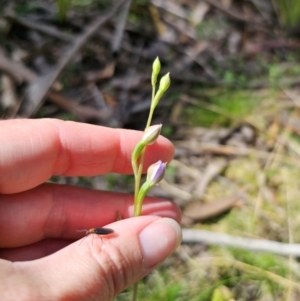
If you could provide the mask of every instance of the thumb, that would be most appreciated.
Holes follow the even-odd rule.
[[[12,290],[20,289],[31,293],[30,300],[41,300],[47,296],[46,300],[97,300],[106,301],[111,300],[119,293],[146,275],[167,257],[179,244],[181,240],[181,230],[178,224],[172,219],[152,216],[143,216],[119,221],[108,226],[115,231],[114,235],[100,237],[92,234],[83,241],[78,241],[50,256],[30,262],[15,263],[18,267],[13,269],[14,273],[19,273],[16,278],[20,280],[20,273],[24,277],[26,285],[18,285],[15,281],[11,281]],[[24,296],[24,291],[18,292]]]

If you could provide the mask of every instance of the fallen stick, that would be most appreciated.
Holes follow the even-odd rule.
[[[127,19],[131,4],[132,0],[128,0],[124,8],[117,19],[117,22],[114,37],[111,44],[111,49],[113,53],[118,53],[119,51],[122,40],[125,27]]]
[[[280,255],[285,256],[291,256],[300,257],[300,244],[294,244],[280,243],[280,242],[261,239],[256,239],[233,236],[226,234],[218,233],[209,231],[193,229],[183,229],[183,243],[202,243],[210,245],[215,245],[231,247],[239,248],[252,251],[266,252]]]
[[[91,24],[87,28],[81,35],[74,39],[73,45],[63,54],[61,55],[61,59],[57,62],[56,66],[47,74],[39,77],[31,83],[27,89],[26,93],[26,97],[27,101],[22,103],[21,107],[21,111],[24,116],[28,117],[32,115],[38,108],[41,105],[42,101],[57,78],[70,61],[79,50],[96,31],[117,12],[120,7],[128,0],[121,0],[114,5],[111,9],[98,18]]]
[[[73,40],[73,36],[69,34],[63,32],[55,27],[46,25],[40,22],[34,21],[20,17],[10,14],[3,16],[9,20],[19,24],[23,26],[39,32],[43,34],[45,34],[55,38],[66,42],[72,42]]]
[[[186,149],[192,154],[196,155],[209,154],[225,156],[254,156],[263,159],[268,159],[271,155],[275,156],[274,160],[287,164],[291,164],[291,165],[300,167],[299,161],[289,156],[277,153],[265,151],[261,151],[254,148],[244,147],[237,147],[228,145],[224,145],[211,143],[205,143],[197,141],[187,140],[180,141],[173,141],[176,148]]]
[[[77,115],[80,120],[85,120],[89,118],[92,118],[100,120],[103,122],[111,117],[110,113],[106,110],[100,110],[102,111],[95,110],[87,106],[74,103],[74,101],[53,91],[50,90],[46,95],[47,98],[58,106]],[[30,69],[20,63],[17,63],[0,53],[0,72],[2,71],[3,73],[8,75],[18,83],[30,83],[38,77],[37,74]],[[17,113],[15,112],[13,116]]]

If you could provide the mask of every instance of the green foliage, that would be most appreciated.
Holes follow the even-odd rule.
[[[300,75],[300,67],[296,60],[297,59],[293,59],[288,62],[285,65],[276,63],[268,65],[268,79],[271,85],[277,87],[278,83],[279,82],[283,79],[287,77],[292,78]]]
[[[164,125],[162,129],[162,130],[161,134],[166,137],[170,137],[173,132],[173,130],[172,126],[168,125]]]
[[[289,271],[287,263],[284,258],[273,254],[265,253],[258,253],[250,251],[244,251],[246,250],[241,251],[240,249],[231,248],[230,251],[232,255],[236,259],[245,263],[259,268],[265,271],[269,271],[283,277],[288,277]],[[264,279],[264,276],[258,274],[254,274],[252,275],[253,279],[258,280]]]
[[[35,4],[28,2],[24,3],[17,4],[15,9],[17,14],[20,15],[26,14],[32,12],[30,11],[34,11],[37,7]]]
[[[249,301],[260,300],[262,296],[268,295],[283,301],[285,296],[285,290],[281,283],[268,276],[265,272],[269,272],[273,275],[278,275],[287,278],[289,274],[287,261],[282,257],[270,254],[256,253],[240,250],[242,249],[227,249],[216,247],[212,247],[206,258],[192,258],[178,265],[160,267],[158,271],[155,271],[144,279],[140,284],[138,294],[138,301],[154,301],[158,300],[173,301],[219,301],[240,300]],[[130,291],[126,291],[118,296],[114,301],[127,301],[131,300],[131,295]],[[261,270],[265,273],[255,272],[252,268]],[[243,265],[235,264],[236,260]]]
[[[69,12],[71,8],[77,8],[81,11],[85,8],[91,10],[93,9],[93,5],[97,4],[99,8],[104,8],[104,9],[108,6],[106,5],[111,5],[111,1],[105,0],[107,1],[87,0],[56,0],[56,2],[58,10],[58,18],[60,22],[64,22],[66,20],[68,12]]]
[[[277,13],[281,22],[283,26],[290,27],[292,27],[298,25],[300,21],[300,1],[298,0],[273,0],[273,4],[274,3],[277,10]]]
[[[229,301],[233,299],[232,296],[231,292],[229,290],[226,286],[221,286],[214,290],[212,298],[212,301]]]
[[[139,283],[138,298],[136,298],[140,301],[144,300],[151,301],[161,300],[168,301],[180,301],[189,300],[182,296],[186,296],[186,292],[184,286],[180,283],[176,281],[172,281],[171,276],[167,271],[160,273],[155,271],[145,279]],[[132,300],[132,296],[130,292],[131,291],[118,295],[114,301],[127,301]]]
[[[123,192],[121,191],[126,191],[128,192],[133,191],[134,181],[131,175],[121,175],[113,173],[110,173],[105,176],[107,185],[106,188],[107,190],[112,191],[118,191]]]
[[[220,287],[230,284],[230,282],[234,281],[238,281],[238,280],[235,276],[234,278],[228,279],[223,279],[215,282],[213,285],[209,286],[201,291],[197,297],[192,300],[203,301],[226,301],[226,299],[217,299],[221,297],[220,294]]]
[[[245,92],[238,90],[226,90],[228,91],[223,91],[217,95],[211,97],[209,103],[199,102],[198,106],[194,106],[187,107],[184,111],[184,120],[188,121],[189,125],[202,126],[225,125],[230,125],[235,122],[244,119],[247,115],[251,113],[260,100],[257,96],[253,96],[250,92]]]
[[[58,9],[58,14],[59,20],[60,22],[64,22],[66,20],[67,14],[72,5],[72,0],[56,0]]]
[[[199,23],[196,27],[196,30],[197,36],[199,40],[212,39],[216,39],[220,37],[221,36],[224,29],[225,28],[229,26],[228,22],[224,19],[207,19],[209,20],[204,19],[203,21]]]
[[[92,4],[96,1],[94,0],[72,0],[74,1],[70,0],[72,1],[74,6],[87,6]]]

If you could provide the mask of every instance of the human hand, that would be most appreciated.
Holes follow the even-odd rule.
[[[181,232],[177,223],[180,219],[180,210],[169,201],[156,198],[146,198],[141,217],[130,218],[133,214],[133,197],[126,194],[98,191],[63,185],[44,183],[53,175],[76,176],[91,176],[112,172],[124,174],[132,173],[130,160],[132,150],[141,137],[142,132],[109,128],[50,119],[39,120],[14,120],[0,121],[0,259],[0,288],[1,300],[111,300],[120,292],[146,275],[167,257],[180,244]],[[150,164],[160,160],[169,162],[173,155],[173,145],[166,139],[160,136],[156,143],[148,147],[145,158],[145,171]],[[104,226],[114,229],[115,233],[103,238],[96,236],[77,241],[82,235],[75,230]],[[115,223],[117,211],[124,219]]]

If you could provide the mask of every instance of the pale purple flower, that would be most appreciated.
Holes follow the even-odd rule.
[[[157,184],[163,179],[165,172],[167,163],[163,163],[160,159],[159,161],[151,165],[148,169],[147,174],[147,178],[146,182],[147,182],[150,187],[151,185],[151,187]]]

